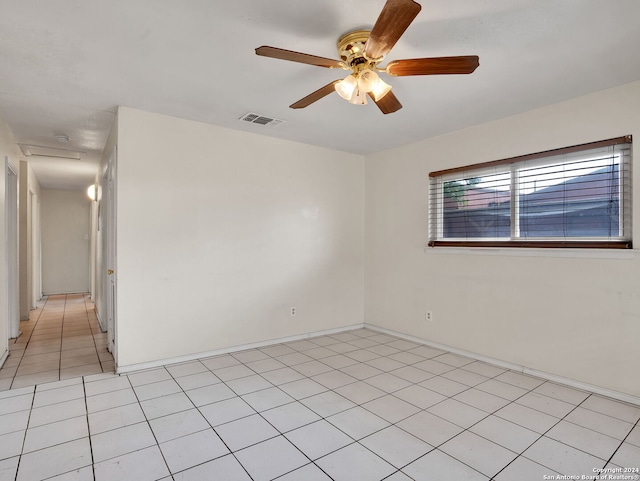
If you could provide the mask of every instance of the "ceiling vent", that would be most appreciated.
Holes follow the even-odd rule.
[[[269,126],[274,127],[280,125],[286,121],[269,117],[254,113],[247,113],[240,118],[240,120],[248,122],[265,126]]]
[[[20,147],[24,155],[28,157],[50,157],[80,160],[82,152],[65,149],[54,148],[42,146],[23,144],[18,144]]]

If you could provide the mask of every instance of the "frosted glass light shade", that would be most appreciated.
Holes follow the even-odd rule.
[[[354,92],[352,96],[348,101],[352,104],[359,105],[366,105],[367,103],[367,93],[359,87],[357,87]]]
[[[381,99],[390,91],[392,87],[379,78],[378,79],[374,87],[371,91],[372,96],[374,97],[375,101],[379,101]]]
[[[97,188],[96,184],[93,184],[88,187],[87,192],[88,197],[93,201],[96,201],[97,199]]]
[[[364,69],[360,74],[358,80],[358,84],[361,89],[365,92],[371,92],[375,87],[380,79],[379,78],[378,74],[370,69]]]
[[[357,79],[352,75],[350,75],[341,81],[340,81],[335,84],[335,90],[340,96],[346,100],[350,100],[353,95],[358,83]]]

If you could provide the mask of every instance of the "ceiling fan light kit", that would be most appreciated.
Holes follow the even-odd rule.
[[[413,0],[387,0],[372,30],[356,30],[343,35],[336,44],[341,61],[267,46],[263,46],[256,49],[258,55],[328,68],[352,71],[349,75],[341,80],[336,80],[289,106],[295,109],[304,108],[335,91],[343,98],[356,105],[366,105],[368,95],[385,115],[401,109],[402,105],[391,91],[392,87],[381,79],[377,72],[383,72],[391,76],[436,75],[449,74],[471,74],[479,65],[478,56],[441,57],[398,60],[392,61],[384,69],[377,66],[389,52],[421,10],[421,6]]]

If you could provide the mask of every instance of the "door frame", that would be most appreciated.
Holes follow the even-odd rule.
[[[107,347],[114,357],[117,366],[117,344],[115,340],[117,331],[117,252],[116,245],[117,233],[116,228],[117,188],[117,154],[115,145],[109,156],[106,169],[103,178],[101,203],[104,209],[102,222],[103,284],[103,295],[107,326]]]
[[[8,339],[16,338],[21,334],[20,327],[20,304],[19,289],[18,228],[18,175],[11,165],[7,156],[5,156],[5,171],[6,175],[5,188],[5,208],[6,230],[7,255],[8,292],[7,305]]]
[[[31,213],[30,217],[31,221],[31,267],[30,271],[31,277],[31,291],[30,308],[33,309],[37,308],[37,303],[42,297],[41,259],[40,203],[40,198],[35,192],[29,192]]]

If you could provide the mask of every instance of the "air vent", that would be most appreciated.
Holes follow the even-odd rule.
[[[239,119],[248,122],[265,126],[269,126],[274,127],[279,125],[285,122],[284,120],[280,120],[254,113],[248,113],[244,115]]]

